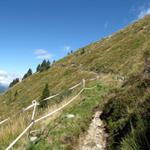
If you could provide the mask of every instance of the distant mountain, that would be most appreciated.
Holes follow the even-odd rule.
[[[0,93],[4,92],[7,88],[7,87],[1,84],[0,85]]]

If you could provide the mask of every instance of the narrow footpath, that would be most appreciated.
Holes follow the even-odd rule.
[[[79,143],[79,145],[78,150],[105,150],[106,148],[107,134],[105,132],[105,128],[103,123],[99,116],[103,112],[97,111],[94,115],[91,123],[87,132],[87,136],[86,134],[85,136],[80,138]]]

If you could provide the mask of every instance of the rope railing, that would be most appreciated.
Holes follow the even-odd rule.
[[[83,88],[86,90],[90,90],[96,88],[96,86],[94,86],[90,88]]]
[[[44,101],[46,101],[56,97],[60,95],[60,93],[57,94],[49,97],[48,97],[42,100],[41,102]]]
[[[49,117],[57,112],[61,110],[65,107],[71,103],[82,93],[84,89],[82,89],[78,94],[65,104],[59,108],[52,112],[51,112],[48,114],[36,120],[35,119],[35,123],[36,123],[48,117]]]
[[[34,107],[35,104],[32,103],[31,105],[27,106],[27,107],[22,109],[22,110],[19,111],[11,117],[8,117],[8,118],[1,121],[0,120],[0,125],[1,125],[9,121],[18,115],[23,112],[25,112]],[[39,105],[39,103],[36,104]]]
[[[6,150],[10,150],[17,142],[29,129],[33,126],[34,122],[31,122],[27,128],[13,141],[6,149]]]
[[[37,103],[35,99],[32,103],[34,104],[34,108],[33,109],[31,121],[34,121],[35,114],[38,103]]]
[[[23,108],[23,112],[24,112],[34,107],[35,104],[32,103],[32,104],[25,108]]]
[[[74,86],[68,89],[71,90],[72,90],[76,88],[82,84],[81,82],[79,83]]]
[[[17,142],[30,128],[34,125],[35,121],[34,120],[36,109],[36,108],[38,104],[35,99],[33,102],[32,100],[32,103],[34,106],[31,119],[31,122],[25,130],[12,142],[6,149],[6,150],[10,150]]]
[[[17,115],[23,112],[25,112],[29,110],[34,107],[34,103],[32,103],[32,104],[28,106],[25,108],[24,108],[13,116],[12,118],[16,117]],[[58,93],[54,95],[48,97],[42,100],[41,102],[45,101],[50,100],[60,95],[61,93],[62,92]],[[11,117],[8,117],[8,118],[1,121],[0,120],[0,125],[1,125],[11,120]],[[69,88],[69,90],[72,90],[76,88],[82,84],[81,81],[80,83],[73,86],[74,87]],[[37,105],[40,105],[38,102]]]
[[[0,122],[0,125],[10,120],[10,118],[8,118]]]
[[[65,104],[52,112],[48,113],[48,114],[37,119],[34,119],[36,111],[36,109],[39,104],[36,100],[32,101],[32,104],[25,109],[23,110],[26,111],[30,109],[33,108],[32,116],[31,118],[31,122],[23,132],[6,148],[6,150],[10,150],[25,133],[36,123],[47,118],[60,111],[71,103],[76,99],[78,98],[76,97],[80,97],[79,96],[84,90],[91,89],[95,88],[97,86],[95,86],[91,88],[85,88],[85,84],[86,80],[84,79],[83,78],[82,82],[81,82],[74,86],[68,89],[72,89],[71,90],[76,88],[80,85],[82,84],[82,88],[76,96],[75,96]],[[42,100],[45,101],[53,98],[59,95],[60,93],[57,94],[52,96],[51,96],[45,99]],[[6,122],[7,120],[6,118],[3,122],[2,120],[2,123]],[[95,80],[97,79],[96,77]],[[1,125],[1,121],[0,123]]]

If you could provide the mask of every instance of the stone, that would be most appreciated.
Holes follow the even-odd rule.
[[[72,114],[68,114],[66,117],[70,119],[75,117],[76,116]]]
[[[34,142],[39,138],[35,137],[30,137],[30,141],[33,142]]]

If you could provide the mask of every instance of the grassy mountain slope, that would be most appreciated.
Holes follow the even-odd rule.
[[[0,107],[0,114],[3,115],[9,111],[14,110],[9,108],[14,108],[17,110],[29,104],[31,100],[35,99],[41,95],[41,92],[47,82],[51,93],[55,93],[68,87],[78,82],[83,78],[88,78],[95,74],[88,71],[93,71],[99,73],[108,73],[108,72],[125,76],[139,72],[139,68],[143,63],[143,52],[149,48],[150,42],[150,16],[146,16],[145,18],[141,20],[136,22],[122,30],[108,37],[82,48],[70,55],[60,60],[53,65],[48,71],[41,73],[37,73],[28,78],[9,90],[5,93],[0,96],[0,105],[4,107]]]
[[[101,88],[98,86],[92,92],[84,93],[85,99],[79,98],[78,104],[72,104],[71,107],[63,111],[57,119],[46,126],[46,132],[48,129],[48,134],[42,134],[39,142],[35,145],[28,145],[28,150],[37,149],[37,144],[40,150],[45,149],[50,146],[56,149],[72,149],[71,145],[76,143],[76,140],[80,134],[86,130],[91,119],[93,110],[95,107],[102,106],[102,98],[100,95],[105,91],[108,95],[116,85],[116,80],[125,79],[127,86],[124,82],[124,87],[117,89],[119,94],[118,95],[114,92],[117,96],[120,95],[128,101],[123,103],[109,105],[109,97],[108,102],[104,108],[104,112],[106,115],[103,119],[105,120],[109,129],[112,134],[124,127],[125,123],[129,121],[130,114],[137,109],[131,107],[129,99],[138,101],[137,105],[140,105],[140,98],[145,99],[147,92],[141,90],[144,88],[138,89],[136,84],[142,84],[142,78],[138,77],[133,79],[133,88],[131,80],[133,76],[141,74],[142,67],[144,66],[144,53],[150,50],[150,16],[146,16],[146,17],[136,22],[122,30],[108,37],[80,49],[56,62],[49,70],[41,73],[36,73],[14,86],[4,93],[0,95],[0,115],[6,117],[7,115],[14,114],[19,110],[29,105],[33,99],[38,99],[41,95],[46,83],[49,83],[49,90],[51,94],[55,94],[62,90],[66,93],[66,89],[78,83],[84,78],[86,79],[96,77],[97,74],[100,75],[100,80],[103,86]],[[107,111],[113,106],[115,106],[116,114],[122,115],[120,121],[113,123],[111,117],[115,117],[107,114]],[[76,122],[68,122],[64,116],[68,113],[74,113],[77,117]],[[10,141],[20,132],[16,131],[16,135],[10,136],[8,140],[1,143],[2,146],[6,147]],[[126,140],[126,136],[130,136],[130,132],[127,132],[127,134],[119,139],[120,144],[124,145],[120,139]],[[114,146],[113,143],[117,139],[111,139],[110,142],[113,145],[111,148]],[[107,93],[103,88],[107,82]],[[120,108],[122,111],[118,113],[116,108]],[[143,92],[141,95],[137,95],[137,97],[133,94],[137,94]],[[127,104],[127,110],[122,109]],[[65,126],[69,126],[66,130]],[[49,131],[52,127],[53,131]],[[131,91],[134,92],[128,95]],[[52,143],[51,138],[54,139]],[[97,86],[97,83],[93,84]],[[127,99],[126,96],[130,96]],[[111,129],[117,129],[114,131]],[[118,99],[117,97],[114,102]],[[140,80],[141,82],[136,82]],[[123,118],[125,114],[125,119]]]
[[[32,100],[40,97],[42,93],[42,91],[46,83],[50,84],[49,85],[51,95],[52,94],[54,94],[60,91],[60,90],[64,90],[69,87],[72,86],[77,83],[80,82],[83,77],[87,78],[91,76],[92,75],[85,72],[81,72],[76,69],[77,68],[72,68],[52,67],[52,68],[45,72],[41,73],[37,73],[28,78],[15,86],[9,90],[4,94],[0,96],[1,101],[1,105],[0,110],[1,113],[7,112],[12,113],[14,112],[14,110],[9,108],[15,108],[15,112],[16,111],[30,104]],[[17,91],[17,95],[16,93]]]

